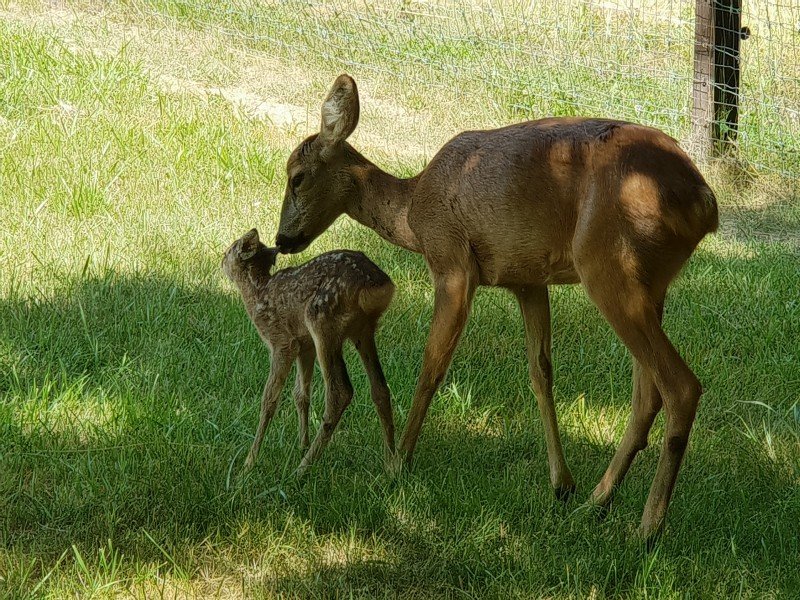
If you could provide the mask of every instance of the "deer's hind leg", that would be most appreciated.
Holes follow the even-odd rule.
[[[385,448],[388,453],[393,454],[395,450],[394,435],[394,426],[390,396],[390,392],[385,378],[379,358],[375,341],[375,323],[371,323],[363,329],[359,336],[355,340],[355,344],[368,376],[371,388],[371,396],[380,420],[383,431]]]
[[[298,416],[298,434],[300,447],[304,452],[309,446],[308,419],[309,413],[311,389],[316,352],[312,344],[307,348],[302,348],[296,360],[296,377],[294,391],[294,399]]]
[[[353,388],[348,375],[342,352],[344,337],[341,332],[335,328],[318,328],[313,326],[309,328],[313,336],[317,354],[325,383],[325,407],[322,422],[316,436],[297,469],[297,475],[302,476],[313,462],[318,459],[321,453],[328,444],[345,410],[352,400],[353,394]]]
[[[662,400],[666,415],[666,428],[658,465],[642,517],[640,533],[644,538],[650,539],[661,530],[688,441],[702,390],[698,379],[680,356],[661,327],[661,308],[664,294],[654,294],[651,287],[645,286],[626,264],[594,260],[584,263],[588,266],[579,271],[587,292],[631,352],[634,358],[651,378]],[[623,458],[611,465],[612,479],[617,479],[629,465],[634,453],[627,451],[645,440],[654,416],[656,397],[651,389],[644,406],[644,399],[633,419],[623,441]]]
[[[656,417],[662,407],[662,399],[654,380],[647,368],[634,358],[633,363],[633,378],[632,411],[622,439],[603,477],[592,493],[591,502],[603,507],[612,500],[614,491],[623,480],[637,454],[647,446],[649,432]],[[663,312],[663,299],[655,307],[660,324]]]

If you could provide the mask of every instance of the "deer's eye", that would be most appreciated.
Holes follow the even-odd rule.
[[[304,179],[304,173],[299,173],[292,177],[291,182],[291,186],[293,190],[296,190],[301,184]]]

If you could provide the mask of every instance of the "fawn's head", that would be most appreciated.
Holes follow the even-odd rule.
[[[254,228],[237,240],[225,251],[221,265],[224,273],[233,282],[240,280],[242,275],[246,275],[250,272],[255,271],[262,275],[269,275],[270,270],[274,265],[278,250],[274,248],[268,248],[260,241],[258,231]]]
[[[320,132],[304,140],[292,153],[287,162],[287,182],[276,243],[279,250],[284,253],[300,252],[331,225],[336,218],[345,212],[348,199],[353,191],[351,178],[348,169],[358,155],[345,141],[355,128],[359,118],[359,98],[355,82],[350,76],[342,74],[337,78],[322,106],[322,118]]]

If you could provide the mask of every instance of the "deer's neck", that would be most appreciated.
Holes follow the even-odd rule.
[[[396,178],[365,159],[363,163],[351,168],[355,186],[355,193],[346,211],[351,218],[372,229],[382,237],[394,244],[415,252],[420,251],[416,237],[408,226],[408,213],[412,195],[417,183],[419,176],[408,179]]]
[[[252,316],[258,304],[263,301],[271,276],[269,272],[265,272],[259,269],[250,268],[244,269],[238,273],[234,282],[239,290],[248,313]]]

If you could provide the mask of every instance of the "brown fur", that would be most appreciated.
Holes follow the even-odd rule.
[[[638,450],[645,445],[653,419],[664,404],[667,416],[665,442],[642,520],[641,531],[647,537],[661,529],[702,390],[698,380],[673,347],[660,326],[666,289],[703,237],[717,228],[718,216],[714,195],[691,160],[671,137],[655,129],[621,121],[579,118],[548,118],[493,130],[462,132],[445,145],[418,176],[398,180],[371,163],[346,142],[359,120],[358,92],[352,77],[340,75],[323,105],[321,133],[304,141],[286,162],[289,177],[276,244],[284,253],[302,250],[344,212],[393,243],[424,255],[435,286],[434,314],[418,383],[400,449],[410,461],[430,400],[443,379],[468,316],[473,295],[479,285],[503,286],[516,294],[524,318],[531,379],[544,423],[552,484],[559,495],[569,493],[575,483],[563,457],[552,394],[548,284],[580,283],[633,354],[635,379],[632,417],[617,453],[593,495],[594,502],[605,504],[621,481]]]
[[[284,383],[293,361],[297,362],[295,398],[299,421],[300,446],[308,449],[297,470],[301,475],[327,445],[345,409],[351,401],[353,391],[342,356],[342,345],[347,338],[355,343],[370,380],[372,397],[381,420],[387,452],[394,452],[394,431],[389,392],[376,350],[374,335],[380,318],[392,300],[395,288],[390,278],[362,253],[342,250],[325,253],[299,266],[270,273],[278,252],[259,242],[257,230],[253,229],[229,247],[222,262],[223,270],[240,291],[248,314],[271,351],[270,376],[263,393],[260,422],[244,468],[251,469],[256,459],[265,430],[275,413]],[[313,443],[309,449],[308,418],[311,381],[315,356],[319,358],[326,387],[326,402],[323,422]]]

